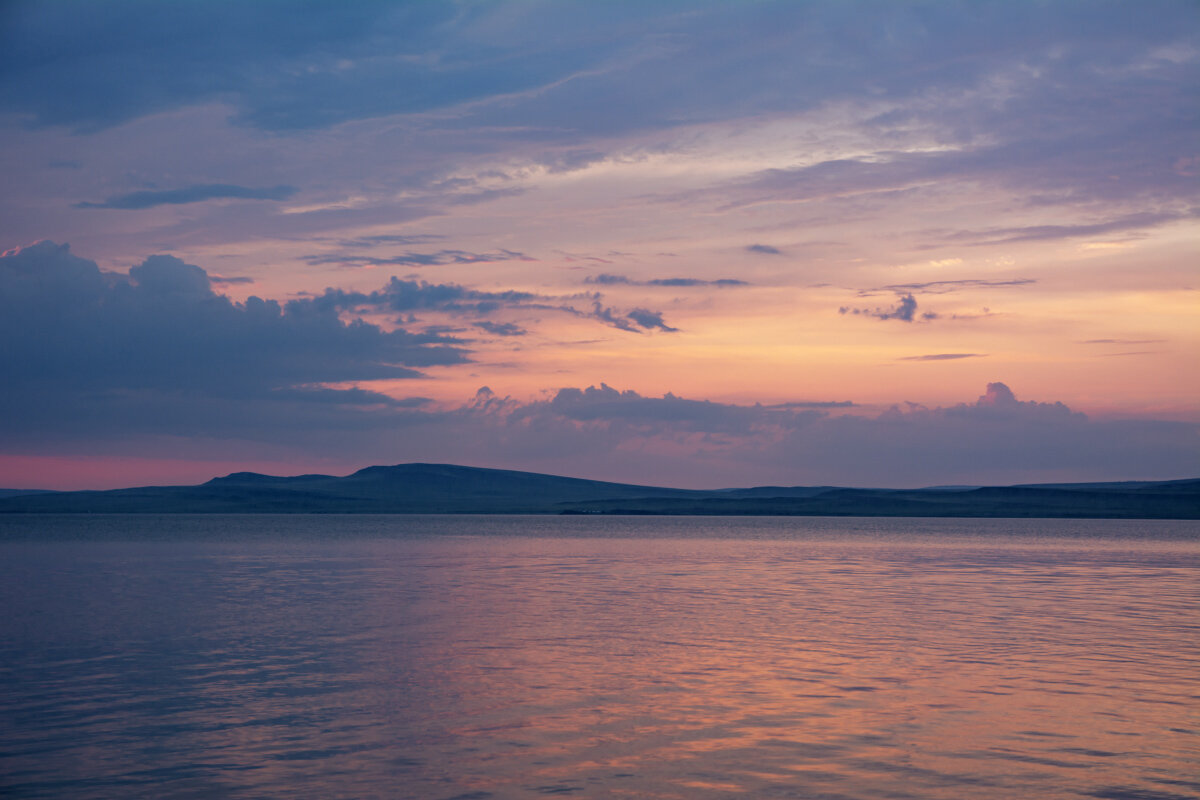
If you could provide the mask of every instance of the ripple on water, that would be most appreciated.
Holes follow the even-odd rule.
[[[1171,800],[1200,797],[1194,777],[1200,744],[1200,547],[1195,524],[1110,523],[1005,521],[755,520],[669,521],[535,518],[239,518],[154,521],[116,517],[64,523],[35,543],[26,535],[0,536],[8,579],[0,589],[0,790],[12,797],[331,797],[500,798],[536,796],[622,797],[1009,798],[1017,796]]]

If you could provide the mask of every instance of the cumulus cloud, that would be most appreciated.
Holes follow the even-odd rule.
[[[240,304],[214,292],[206,271],[168,255],[151,255],[124,275],[101,271],[94,262],[71,254],[67,246],[44,242],[0,255],[0,324],[7,347],[0,354],[10,386],[44,384],[63,388],[104,390],[187,385],[189,389],[253,395],[293,384],[414,376],[418,367],[466,362],[465,349],[452,339],[382,329],[361,321],[343,323],[334,308],[308,298],[285,303],[253,297]]]
[[[214,199],[286,200],[297,192],[295,187],[283,185],[258,188],[226,184],[200,184],[173,190],[147,190],[112,196],[101,202],[80,202],[75,204],[75,208],[138,210],[163,205],[174,205],[196,203]]]
[[[167,255],[150,256],[124,274],[101,271],[95,262],[72,255],[66,245],[43,242],[0,255],[0,369],[7,387],[0,401],[7,439],[31,440],[136,429],[145,432],[206,435],[248,429],[257,423],[274,429],[300,417],[325,416],[327,425],[359,418],[341,406],[396,405],[392,398],[355,389],[328,389],[325,384],[420,377],[423,368],[467,363],[470,357],[463,343],[448,336],[384,329],[362,320],[342,321],[335,307],[305,298],[282,304],[253,296],[238,304],[215,292],[205,270]]]
[[[485,453],[496,447],[495,462],[611,479],[672,483],[708,487],[762,484],[907,486],[1184,477],[1200,473],[1200,425],[1153,420],[1093,420],[1059,402],[1020,401],[1004,383],[994,381],[976,401],[936,408],[904,403],[880,413],[854,413],[841,403],[801,403],[770,406],[728,404],[682,398],[669,393],[656,398],[607,386],[561,389],[549,400],[521,403],[490,395],[469,420]]]
[[[77,437],[122,437],[126,434],[279,437],[308,425],[315,430],[361,430],[398,423],[395,415],[423,405],[353,386],[355,382],[421,378],[427,368],[469,364],[469,343],[444,326],[410,330],[417,314],[441,312],[496,336],[520,336],[527,332],[518,323],[486,319],[497,311],[554,311],[632,331],[673,331],[658,312],[637,308],[624,314],[589,297],[591,307],[578,308],[521,291],[481,291],[458,285],[393,279],[375,292],[349,292],[337,288],[284,303],[252,296],[240,304],[213,290],[214,281],[203,268],[168,255],[151,255],[124,274],[102,271],[95,262],[73,255],[67,246],[46,241],[0,255],[0,368],[6,388],[0,397],[0,439],[28,444]],[[394,328],[366,319],[378,313],[393,317]]]
[[[761,484],[905,486],[939,484],[1182,477],[1200,473],[1200,430],[1195,424],[1146,419],[1094,420],[1058,402],[1021,401],[1004,383],[993,382],[977,400],[936,409],[905,403],[876,414],[843,399],[745,405],[595,386],[560,389],[546,399],[523,402],[484,390],[459,407],[440,407],[418,393],[403,398],[353,384],[359,381],[416,377],[427,367],[464,364],[470,355],[463,342],[441,333],[388,330],[354,317],[353,304],[372,298],[373,309],[415,310],[513,300],[461,287],[402,282],[362,295],[331,292],[282,304],[253,297],[240,304],[213,292],[205,271],[169,256],[151,256],[125,274],[107,273],[63,247],[46,242],[0,256],[0,369],[7,383],[0,397],[0,438],[6,451],[30,454],[87,453],[186,458],[195,454],[289,452],[296,463],[315,458],[368,463],[444,461],[649,483],[706,487]],[[639,321],[602,308],[591,312],[631,326],[660,324],[652,313]],[[516,334],[516,330],[485,320],[476,325],[496,335]]]

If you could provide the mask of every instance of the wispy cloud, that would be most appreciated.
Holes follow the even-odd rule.
[[[409,246],[429,243],[446,239],[445,235],[431,234],[378,234],[336,240],[338,247],[346,248],[363,249],[393,245]]]
[[[621,275],[603,273],[595,276],[589,276],[583,281],[588,284],[605,285],[621,285],[667,287],[697,287],[708,286],[723,287],[746,286],[750,284],[745,281],[734,279],[725,279],[707,280],[692,278],[678,277],[642,280],[637,280]]]
[[[875,288],[860,290],[858,294],[862,296],[868,296],[880,292],[911,293],[944,294],[959,291],[964,289],[983,288],[1012,288],[1031,285],[1037,283],[1036,279],[1021,278],[1008,280],[967,279],[933,281],[929,282],[885,285]]]
[[[942,353],[903,357],[898,360],[905,361],[939,361],[986,357],[987,354],[965,353]]]
[[[283,185],[257,188],[226,184],[198,184],[174,190],[147,190],[112,196],[101,202],[80,202],[75,204],[76,208],[137,210],[164,205],[190,204],[216,199],[237,199],[282,201],[292,197],[297,191],[295,187]]]
[[[1094,339],[1090,340],[1085,340],[1080,343],[1085,344],[1102,344],[1133,345],[1142,344],[1161,343],[1166,340],[1161,339]]]
[[[944,234],[942,238],[947,241],[962,242],[969,245],[979,246],[1031,241],[1055,240],[1086,237],[1122,232],[1134,232],[1197,216],[1197,212],[1184,213],[1172,212],[1141,212],[1095,223],[1067,225],[1041,225],[953,232]]]
[[[392,277],[383,288],[369,293],[353,292],[330,288],[310,300],[319,307],[347,311],[375,310],[380,312],[407,315],[420,311],[439,312],[460,316],[487,316],[501,311],[516,312],[552,311],[583,319],[591,319],[627,332],[642,332],[652,330],[676,332],[676,328],[667,325],[660,312],[639,308],[624,312],[605,305],[599,293],[562,296],[520,291],[483,291],[456,284],[408,280]],[[498,335],[515,335],[514,330],[500,325],[494,328],[480,327]],[[579,300],[590,302],[590,307],[579,308]]]
[[[509,250],[501,250],[489,253],[479,253],[461,250],[451,250],[447,249],[429,253],[410,252],[389,256],[371,256],[349,253],[310,254],[302,258],[311,265],[335,265],[345,267],[403,266],[420,267],[450,264],[469,264],[511,261],[521,261],[532,262],[538,260],[523,253]]]

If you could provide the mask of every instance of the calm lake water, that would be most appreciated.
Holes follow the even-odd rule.
[[[1165,800],[1200,797],[1200,525],[1194,522],[1004,520],[322,516],[0,517],[0,795],[11,797],[132,798],[519,798],[552,795],[604,798],[1091,798]]]

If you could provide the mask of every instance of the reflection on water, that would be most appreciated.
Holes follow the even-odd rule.
[[[1119,800],[1200,798],[1200,532],[1195,523],[1020,521],[239,517],[173,518],[0,519],[0,610],[0,794],[13,797],[500,798],[558,795],[593,797],[1013,798],[1097,797]]]

